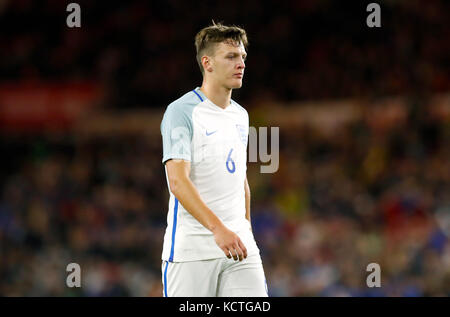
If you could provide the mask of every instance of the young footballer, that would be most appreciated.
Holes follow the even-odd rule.
[[[251,228],[250,215],[250,191],[246,176],[246,165],[249,119],[247,111],[231,98],[232,91],[241,87],[245,68],[247,40],[246,32],[242,28],[214,23],[199,32],[195,37],[196,57],[203,76],[202,85],[188,92],[167,107],[161,125],[163,145],[163,161],[170,195],[166,229],[162,255],[163,296],[242,297],[267,297],[267,287],[261,259]]]

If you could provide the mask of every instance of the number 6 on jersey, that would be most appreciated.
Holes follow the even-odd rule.
[[[227,170],[231,173],[234,173],[235,171],[235,164],[231,157],[231,153],[232,154],[233,149],[232,147],[228,155],[226,163]],[[232,165],[232,167],[230,170],[229,163],[230,161]]]

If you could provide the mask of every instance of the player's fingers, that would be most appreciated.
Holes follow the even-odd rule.
[[[236,247],[232,247],[230,251],[231,251],[232,256],[235,261],[239,260],[238,259],[238,253],[235,248]]]
[[[243,253],[244,260],[246,257],[247,259],[248,252],[247,254],[247,250],[245,246],[242,241],[239,241],[239,246]]]
[[[244,253],[240,247],[238,243],[235,245],[235,249],[237,253],[239,260],[240,261],[242,261],[244,257]]]
[[[225,254],[227,257],[227,258],[231,259],[231,257],[232,257],[229,249],[224,247],[223,249],[222,249]]]

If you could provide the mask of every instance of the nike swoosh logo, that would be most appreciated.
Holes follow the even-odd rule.
[[[208,133],[208,131],[206,130],[206,136],[209,136],[215,133],[216,132],[218,131],[216,130]]]

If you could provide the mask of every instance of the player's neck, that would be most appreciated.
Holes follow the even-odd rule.
[[[228,89],[222,86],[211,84],[205,81],[204,80],[200,89],[204,94],[210,100],[216,105],[223,109],[224,109],[230,105],[232,89]]]

